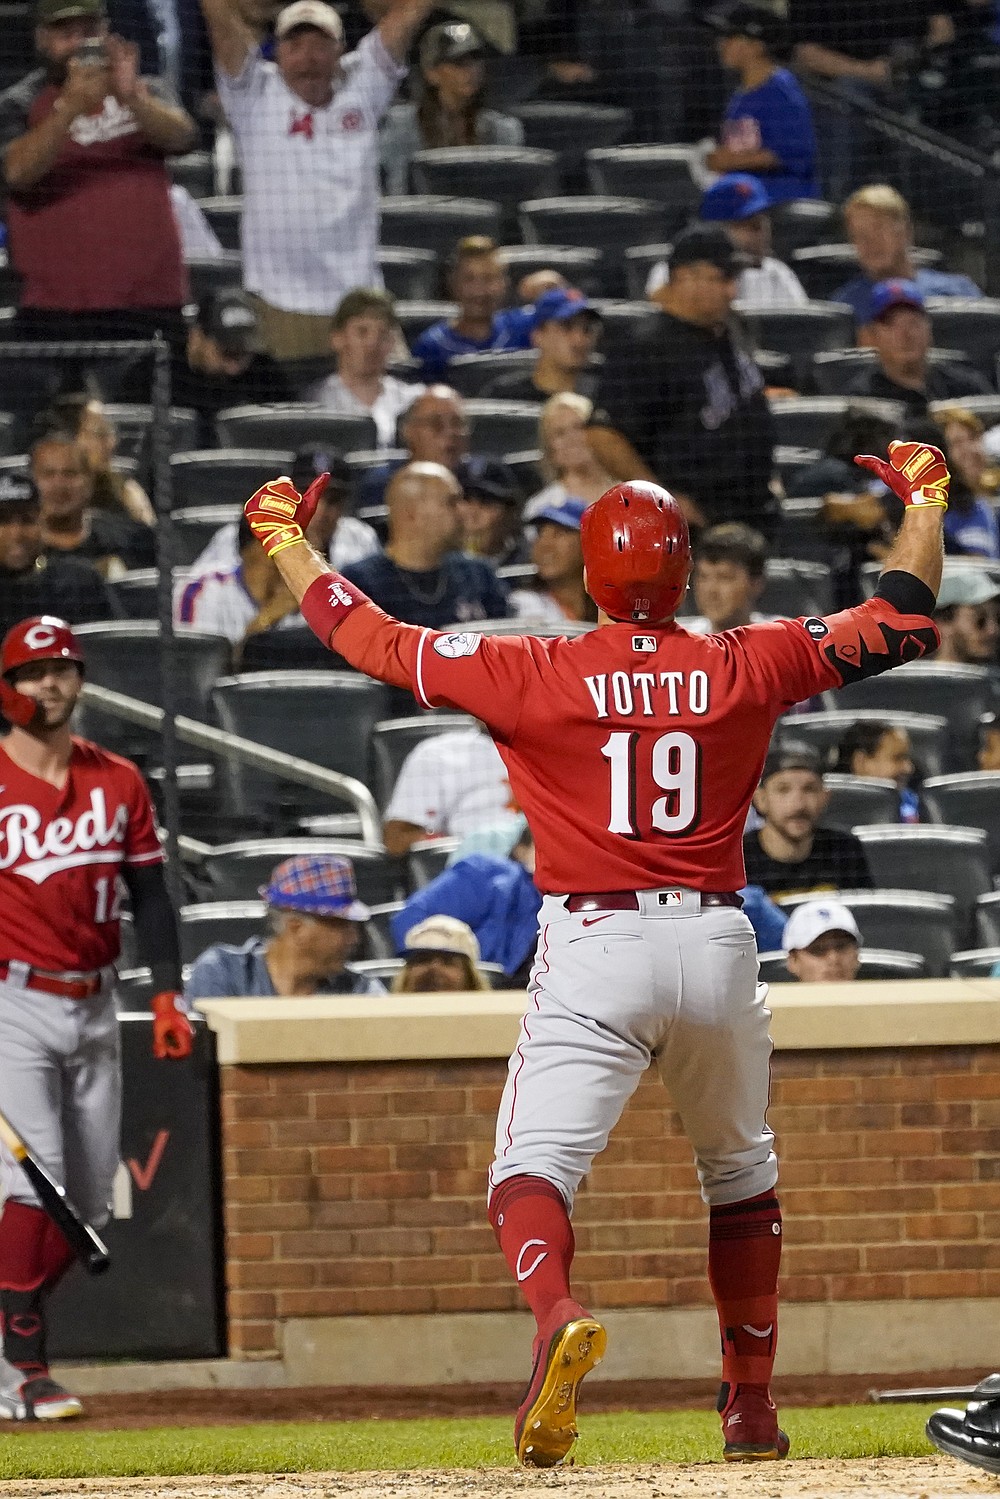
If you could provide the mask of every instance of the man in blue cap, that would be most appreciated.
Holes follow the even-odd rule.
[[[787,264],[771,255],[771,220],[768,194],[759,178],[747,173],[729,173],[719,178],[704,194],[699,205],[698,218],[703,223],[717,222],[724,229],[733,245],[748,256],[752,262],[739,274],[736,300],[754,308],[807,304],[809,298],[798,278]],[[669,280],[669,270],[665,260],[652,265],[647,282],[646,293],[649,297]]]
[[[530,343],[538,352],[538,360],[530,374],[513,373],[496,377],[487,387],[486,394],[491,397],[544,403],[551,395],[563,392],[573,392],[595,398],[598,377],[587,368],[599,340],[602,323],[599,311],[583,293],[573,288],[551,288],[536,300],[530,327]]]
[[[931,401],[959,399],[992,391],[984,377],[967,363],[949,360],[931,363],[929,358],[933,335],[922,292],[912,279],[893,279],[877,283],[872,290],[865,321],[859,333],[859,345],[873,347],[877,359],[855,379],[849,394],[902,401],[911,417],[927,416]]]
[[[192,967],[184,989],[186,998],[304,996],[323,994],[373,995],[386,993],[383,984],[352,969],[348,963],[371,912],[357,897],[353,868],[348,858],[318,854],[290,858],[276,867],[260,894],[266,905],[270,935],[254,937],[240,945],[219,943],[202,953]]]
[[[537,571],[537,587],[514,591],[511,598],[512,606],[519,617],[552,625],[563,625],[568,621],[597,623],[597,611],[585,588],[580,529],[587,502],[568,495],[561,502],[547,505],[532,515],[531,522],[536,529],[531,555]]]

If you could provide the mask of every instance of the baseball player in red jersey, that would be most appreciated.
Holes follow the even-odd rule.
[[[533,1369],[515,1424],[515,1449],[524,1463],[545,1468],[562,1463],[575,1441],[577,1386],[605,1353],[605,1328],[572,1296],[569,1277],[574,1245],[569,1216],[576,1190],[653,1057],[682,1119],[710,1214],[708,1271],[722,1334],[721,1416],[726,1459],[746,1462],[783,1457],[789,1448],[768,1389],[775,1354],[781,1226],[773,1136],[766,1122],[771,1044],[753,933],[736,891],[744,884],[741,835],[776,719],[796,701],[934,651],[939,641],[932,614],[941,573],[948,470],[938,449],[894,442],[888,460],[862,458],[905,502],[904,520],[873,600],[825,619],[780,620],[709,636],[691,635],[674,621],[692,569],[687,526],[674,498],[654,484],[617,485],[583,515],[582,538],[588,591],[601,610],[599,628],[574,640],[439,633],[397,623],[330,568],[302,539],[323,481],[300,497],[286,478],[261,488],[245,506],[252,528],[277,563],[315,633],[354,666],[392,685],[409,688],[425,706],[463,708],[488,725],[535,837],[537,883],[544,896],[530,998],[499,1112],[488,1209],[499,1245],[537,1321]]]
[[[70,719],[82,688],[84,660],[71,628],[61,619],[41,615],[16,624],[0,644],[0,710],[11,726],[0,753],[0,1106],[85,1218],[98,1227],[108,1218],[112,1184],[119,1160],[120,1084],[118,1032],[112,987],[122,898],[129,895],[140,942],[154,975],[154,1054],[159,1058],[189,1056],[194,1036],[180,996],[180,960],[175,916],[166,890],[161,850],[148,791],[135,765],[71,734]],[[74,1258],[65,1238],[40,1207],[26,1177],[10,1156],[0,1152],[0,1326],[4,1342],[0,1368],[0,1419],[58,1419],[80,1414],[81,1402],[50,1378],[46,1357],[45,1300]]]

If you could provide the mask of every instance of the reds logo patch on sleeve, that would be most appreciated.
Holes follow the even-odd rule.
[[[459,632],[441,636],[434,640],[433,649],[439,655],[447,659],[456,659],[474,654],[479,648],[483,636],[474,632]]]

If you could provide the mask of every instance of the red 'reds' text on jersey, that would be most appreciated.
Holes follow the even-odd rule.
[[[150,797],[137,768],[130,762],[75,736],[67,779],[61,789],[19,768],[0,746],[0,960],[16,959],[48,971],[92,971],[110,964],[118,955],[123,865],[146,865],[164,862]]]

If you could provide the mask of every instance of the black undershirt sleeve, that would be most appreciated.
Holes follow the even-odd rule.
[[[163,865],[125,866],[123,873],[130,895],[140,954],[151,970],[154,995],[166,991],[180,991],[182,986],[180,950],[177,920],[167,889]]]
[[[881,574],[875,593],[903,614],[932,617],[936,606],[936,598],[931,589],[913,574],[899,569]]]

